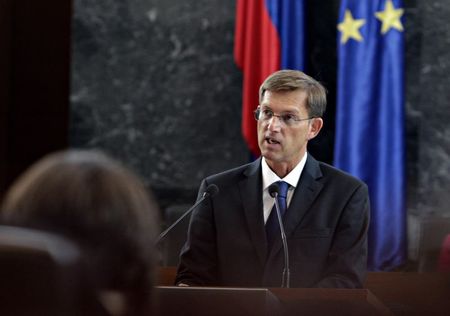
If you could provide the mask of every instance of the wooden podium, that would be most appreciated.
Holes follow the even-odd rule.
[[[192,287],[163,287],[156,287],[157,300],[159,304],[159,314],[166,316],[231,316],[266,316],[277,315],[279,301],[268,289],[258,288]]]
[[[299,315],[303,316],[342,315],[349,316],[394,315],[368,289],[315,289],[294,288],[290,289],[276,288],[242,288],[220,287],[176,287],[172,286],[176,272],[174,267],[160,268],[159,275],[159,284],[163,286],[156,287],[156,293],[159,304],[160,315],[171,316],[211,316],[284,316]]]
[[[194,288],[158,287],[157,291],[160,297],[162,315],[265,315],[287,316],[292,315],[389,315],[406,316],[420,316],[424,315],[443,316],[450,315],[450,274],[399,272],[373,272],[368,274],[365,286],[367,289],[352,290],[348,289],[284,289],[276,288],[268,289]],[[159,270],[159,285],[173,285],[176,271],[175,267],[164,267]],[[179,306],[178,312],[173,306]],[[169,314],[173,310],[177,314]]]
[[[162,286],[155,289],[158,297],[160,315],[175,316],[285,316],[297,315],[308,316],[334,315],[357,316],[393,315],[368,289],[290,289],[274,288],[270,289],[260,288],[199,287],[184,287]]]

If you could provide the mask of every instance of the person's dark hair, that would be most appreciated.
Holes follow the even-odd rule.
[[[307,92],[307,101],[306,108],[310,117],[322,117],[326,109],[326,90],[321,83],[320,83],[313,78],[298,70],[281,70],[275,72],[268,77],[265,80],[260,87],[259,92],[259,102],[261,103],[266,91],[288,91],[301,90]]]
[[[0,217],[3,224],[40,229],[60,234],[76,242],[82,250],[93,286],[101,291],[116,291],[122,294],[125,299],[125,315],[138,315],[148,312],[151,305],[151,298],[155,258],[154,242],[159,228],[159,211],[156,203],[140,180],[123,166],[99,152],[83,150],[71,150],[48,155],[28,169],[12,186],[5,196]]]

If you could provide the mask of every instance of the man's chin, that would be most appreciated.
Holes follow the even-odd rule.
[[[261,151],[261,156],[263,156],[267,161],[276,162],[280,161],[280,159],[279,154],[276,153],[272,151],[264,150],[265,151]]]

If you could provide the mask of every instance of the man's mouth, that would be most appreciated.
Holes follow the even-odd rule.
[[[267,143],[272,144],[280,144],[280,142],[276,140],[275,139],[270,137],[266,137],[265,140]]]

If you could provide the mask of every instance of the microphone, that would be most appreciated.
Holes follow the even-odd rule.
[[[282,283],[281,288],[290,288],[290,281],[289,258],[289,254],[286,235],[285,234],[284,227],[281,216],[280,207],[278,201],[278,195],[280,191],[279,184],[276,182],[272,184],[268,188],[270,196],[274,198],[275,202],[275,207],[277,214],[278,221],[280,229],[283,247],[284,257],[284,266],[282,278]]]
[[[184,213],[169,227],[161,233],[158,237],[155,242],[155,245],[158,245],[163,238],[182,220],[188,215],[201,203],[207,198],[211,198],[219,192],[219,188],[214,184],[210,184],[206,189],[201,198],[190,208]]]

